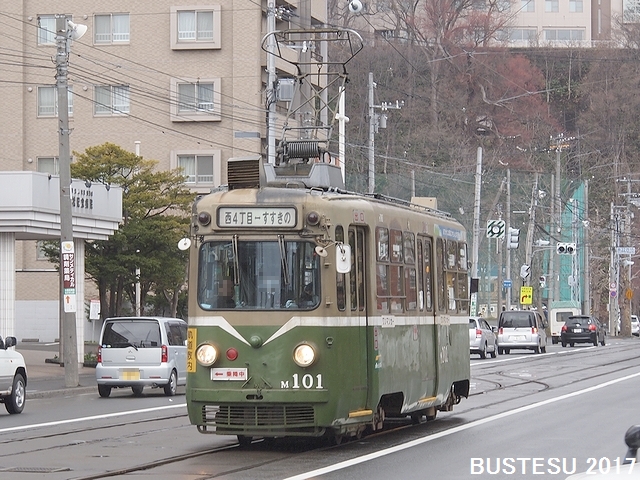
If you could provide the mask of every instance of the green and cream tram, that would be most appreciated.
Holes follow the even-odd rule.
[[[351,193],[328,185],[340,173],[334,165],[319,163],[291,165],[284,177],[258,159],[229,160],[228,186],[198,198],[193,206],[190,252],[187,407],[190,420],[200,432],[237,436],[242,443],[254,437],[325,436],[337,441],[382,428],[385,418],[409,416],[415,421],[435,418],[437,411],[448,411],[469,393],[468,290],[466,234],[464,228],[447,214],[401,201]]]

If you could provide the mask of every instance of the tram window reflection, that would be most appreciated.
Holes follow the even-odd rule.
[[[206,310],[230,309],[267,310],[292,309],[309,310],[318,307],[320,296],[320,262],[313,243],[305,241],[270,240],[266,241],[244,241],[238,240],[235,246],[229,241],[206,242],[201,246],[198,276],[198,304]],[[305,286],[310,284],[314,286],[310,300],[300,301]]]

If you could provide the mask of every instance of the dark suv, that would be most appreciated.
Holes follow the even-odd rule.
[[[572,348],[575,343],[591,343],[596,346],[600,343],[603,347],[606,342],[606,330],[596,317],[588,315],[569,316],[561,330],[561,343],[564,348],[569,344]]]

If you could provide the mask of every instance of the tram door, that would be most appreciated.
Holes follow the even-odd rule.
[[[366,407],[368,378],[367,369],[370,364],[367,357],[368,353],[367,342],[367,329],[368,323],[366,299],[367,288],[366,283],[366,264],[365,237],[366,231],[363,227],[355,226],[350,226],[348,233],[348,242],[351,248],[351,270],[348,275],[349,283],[348,287],[349,297],[347,304],[350,311],[352,323],[359,325],[358,332],[358,342],[357,351],[362,352],[357,358],[358,385],[361,386],[358,390],[362,408]]]
[[[424,375],[423,380],[426,396],[436,396],[438,387],[438,365],[439,361],[438,332],[436,323],[435,306],[434,259],[433,238],[419,234],[417,244],[417,271],[418,275],[417,282],[419,286],[418,299],[418,306],[421,318],[427,321],[420,326],[423,330],[420,336],[420,347],[422,364]]]

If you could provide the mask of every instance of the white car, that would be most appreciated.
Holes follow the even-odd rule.
[[[640,322],[637,315],[631,315],[631,334],[635,336],[640,336]],[[619,335],[620,333],[620,326],[621,328],[620,318],[618,318],[616,322],[616,334]]]
[[[496,358],[498,351],[496,333],[498,328],[494,327],[491,327],[486,320],[480,317],[469,317],[469,329],[470,353],[480,355],[480,358],[485,359],[489,353],[492,358]]]
[[[12,336],[8,336],[3,340],[0,336],[0,402],[4,403],[7,411],[11,414],[18,414],[22,412],[25,406],[27,377],[26,365],[23,356],[13,348],[17,343],[16,338]]]

